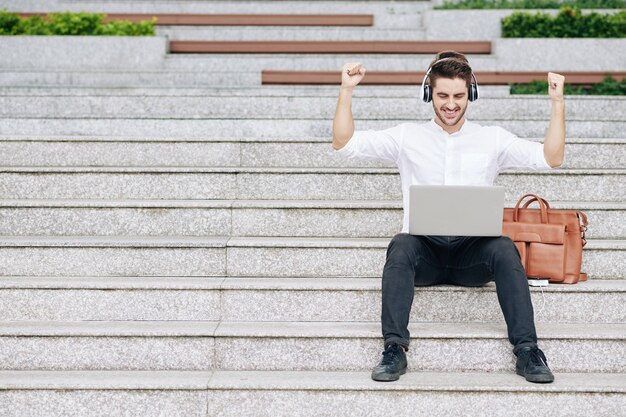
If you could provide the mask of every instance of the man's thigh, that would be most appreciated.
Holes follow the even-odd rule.
[[[450,259],[450,268],[448,276],[448,281],[453,284],[467,286],[480,286],[494,280],[494,261],[498,258],[512,259],[520,256],[516,252],[514,245],[505,237],[459,237],[453,246]],[[515,266],[511,262],[511,267]]]
[[[394,251],[410,252],[411,256],[415,260],[415,264],[414,286],[427,286],[440,284],[444,283],[445,275],[444,261],[446,248],[444,240],[437,237],[411,235],[403,233],[394,238]]]

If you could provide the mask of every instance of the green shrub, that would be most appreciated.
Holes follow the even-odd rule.
[[[0,35],[56,35],[61,36],[65,35],[78,36],[155,36],[155,19],[143,21],[137,23],[119,20],[104,22],[105,14],[93,13],[75,12],[50,13],[44,18],[37,16],[22,18],[16,14],[0,10]]]
[[[156,17],[151,20],[147,20],[136,23],[124,20],[120,20],[110,21],[100,26],[97,34],[100,35],[113,36],[122,33],[126,36],[155,36],[155,29],[154,25],[156,21]]]
[[[29,36],[48,35],[53,35],[52,30],[48,22],[39,16],[33,16],[33,17],[21,19],[18,24],[13,35],[25,35]]]
[[[597,84],[585,85],[578,85],[564,84],[564,94],[569,95],[626,95],[626,77],[620,82],[607,75],[603,81]],[[525,84],[510,84],[510,94],[539,94],[548,95],[548,81],[538,80]]]
[[[52,13],[48,14],[48,21],[52,33],[56,35],[82,36],[95,34],[102,23],[105,14],[87,13],[78,13],[64,12],[62,13]]]
[[[555,17],[541,12],[534,14],[523,12],[515,12],[501,20],[501,37],[506,38],[621,38],[626,37],[626,10],[613,14],[600,14],[596,13],[582,14],[581,10],[563,7]]]
[[[626,0],[464,0],[456,1],[445,0],[443,5],[434,7],[437,9],[558,9],[564,6],[575,7],[583,9],[622,9],[626,8]]]
[[[14,13],[8,13],[0,10],[0,35],[9,35],[13,34],[20,21],[20,19],[18,15]]]

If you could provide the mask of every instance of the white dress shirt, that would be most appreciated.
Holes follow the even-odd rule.
[[[347,144],[335,153],[347,158],[391,162],[396,164],[399,169],[402,187],[404,214],[402,232],[408,233],[408,220],[409,186],[416,185],[493,185],[496,177],[502,170],[515,169],[538,171],[551,169],[543,156],[543,144],[521,139],[501,127],[493,126],[481,126],[466,120],[459,131],[449,134],[433,120],[424,124],[404,123],[386,130],[378,131],[356,131]]]

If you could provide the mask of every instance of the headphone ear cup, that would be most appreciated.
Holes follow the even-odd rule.
[[[422,93],[422,97],[423,101],[427,103],[431,101],[432,99],[432,90],[430,85],[425,85]]]
[[[478,89],[476,84],[471,82],[468,93],[469,95],[469,101],[472,102],[478,99]]]

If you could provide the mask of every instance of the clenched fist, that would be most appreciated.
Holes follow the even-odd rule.
[[[564,93],[564,81],[565,77],[559,74],[550,72],[548,74],[549,94],[551,101],[563,101]]]
[[[344,65],[342,71],[342,80],[341,87],[346,88],[354,88],[362,80],[365,75],[365,70],[360,63],[348,63]]]

